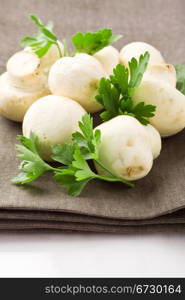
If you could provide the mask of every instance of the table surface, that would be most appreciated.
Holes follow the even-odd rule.
[[[185,277],[185,262],[184,258],[185,248],[185,238],[184,234],[176,233],[128,235],[82,234],[61,234],[39,233],[35,234],[11,233],[0,233],[0,277]]]
[[[109,277],[150,277],[154,276],[171,277],[185,276],[185,237],[183,233],[164,233],[121,235],[71,234],[58,234],[40,233],[34,234],[12,233],[0,233],[0,277],[30,277],[56,277],[88,277],[92,276]],[[185,4],[184,0],[157,0],[153,1],[143,0],[66,0],[19,0],[0,0],[0,27],[4,28],[1,32],[0,64],[1,71],[3,71],[7,58],[18,49],[18,41],[33,28],[27,20],[28,13],[35,13],[45,20],[56,18],[56,27],[59,34],[59,25],[64,26],[62,30],[67,30],[69,35],[79,30],[95,30],[99,27],[111,27],[118,33],[121,27],[124,37],[124,43],[130,42],[134,40],[140,40],[155,44],[155,46],[163,51],[169,63],[185,63],[185,57],[182,53],[185,45],[184,34],[184,10]],[[80,29],[76,22],[82,19]],[[82,7],[87,12],[82,15]],[[22,20],[25,25],[21,25]]]

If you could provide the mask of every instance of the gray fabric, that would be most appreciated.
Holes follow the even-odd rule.
[[[173,137],[163,140],[163,150],[160,157],[154,163],[154,167],[148,176],[136,183],[136,188],[130,189],[120,184],[110,184],[102,182],[93,182],[89,184],[81,196],[77,198],[69,196],[51,180],[50,174],[44,175],[39,181],[26,186],[19,187],[10,183],[10,179],[17,174],[18,160],[15,159],[15,151],[16,135],[21,133],[21,125],[0,117],[0,230],[9,229],[15,229],[19,230],[39,228],[51,229],[108,232],[129,232],[142,226],[142,230],[160,230],[173,227],[184,228],[185,218],[184,211],[177,213],[172,212],[185,208],[185,191],[184,187],[185,169],[185,153],[184,149],[185,131]],[[115,33],[123,34],[123,39],[117,43],[118,48],[129,42],[136,40],[148,42],[160,49],[168,63],[185,63],[184,51],[185,47],[184,32],[184,16],[185,2],[181,0],[157,0],[153,1],[143,0],[132,1],[112,0],[101,1],[95,0],[39,0],[28,1],[24,0],[0,0],[0,36],[1,40],[0,55],[0,71],[4,72],[6,62],[9,56],[19,49],[18,43],[21,38],[34,32],[34,28],[26,16],[31,12],[36,14],[45,20],[51,19],[55,21],[56,31],[61,38],[70,36],[77,31],[95,30],[102,27],[111,27]]]

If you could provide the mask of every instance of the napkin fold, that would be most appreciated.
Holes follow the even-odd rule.
[[[185,229],[185,210],[180,211],[167,215],[156,218],[144,220],[126,220],[105,218],[82,215],[67,213],[48,211],[49,212],[32,211],[4,210],[0,210],[0,231],[14,230],[25,231],[33,231],[42,230],[69,232],[90,232],[113,233],[118,233],[146,232],[177,231]]]
[[[109,183],[98,181],[92,181],[85,189],[80,197],[71,197],[51,179],[51,174],[46,174],[37,181],[25,186],[17,186],[12,184],[10,180],[18,173],[17,167],[19,162],[16,158],[15,146],[17,134],[21,134],[21,125],[0,117],[0,230],[36,231],[40,230],[69,232],[74,231],[118,233],[145,232],[171,230],[184,230],[185,226],[185,131],[169,138],[163,139],[163,148],[160,157],[154,161],[154,165],[149,175],[136,183],[136,187],[132,189],[118,183]],[[147,2],[147,0],[113,1],[80,0],[52,1],[48,0],[40,1],[33,0],[27,1],[18,1],[6,0],[1,3],[0,18],[0,37],[2,41],[1,49],[0,72],[5,71],[5,65],[9,56],[19,49],[14,47],[23,36],[30,34],[30,21],[25,18],[36,6],[38,15],[45,20],[51,19],[55,21],[58,32],[62,29],[66,37],[70,36],[77,30],[85,31],[90,30],[94,31],[99,28],[106,27],[113,28],[113,32],[123,34],[124,38],[117,43],[120,48],[126,43],[140,39],[152,44],[161,50],[162,54],[166,55],[166,61],[172,63],[183,63],[185,40],[182,40],[185,2],[169,0],[167,9],[163,0]],[[62,16],[62,25],[60,18],[56,18],[60,10],[64,12]],[[170,21],[170,39],[165,37],[169,37],[169,19]]]

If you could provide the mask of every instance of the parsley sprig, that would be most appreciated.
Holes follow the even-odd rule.
[[[132,116],[139,120],[143,125],[147,125],[149,123],[148,118],[153,117],[156,107],[152,105],[147,105],[143,102],[141,102],[136,105],[135,106],[133,102],[132,97],[136,89],[140,84],[144,73],[147,67],[149,59],[149,54],[147,51],[145,54],[140,56],[139,61],[134,58],[133,57],[129,63],[128,68],[120,64],[119,64],[114,68],[113,73],[108,79],[104,78],[101,79],[99,85],[98,94],[95,99],[105,108],[105,111],[100,115],[103,120],[106,121],[115,117],[123,114]]]
[[[70,55],[65,38],[63,41],[64,47],[64,54],[62,54],[58,41],[58,37],[53,33],[53,23],[50,21],[44,25],[39,18],[34,15],[30,15],[31,20],[33,21],[38,28],[38,33],[33,36],[28,36],[24,37],[21,41],[21,45],[24,47],[31,47],[34,52],[40,57],[44,56],[48,51],[53,44],[57,46],[60,57],[65,56],[72,56],[79,52],[86,53],[92,55],[106,46],[111,45],[122,37],[121,35],[117,35],[113,34],[111,29],[104,28],[99,30],[95,32],[91,32],[83,33],[79,32],[72,36],[72,43],[74,47],[74,50]]]
[[[79,32],[72,36],[72,42],[75,48],[75,52],[82,52],[91,55],[95,54],[98,51],[102,49],[106,46],[111,45],[115,42],[119,40],[122,36],[113,34],[111,29],[110,29],[105,28],[100,30],[93,33],[90,32],[84,33]]]
[[[43,161],[39,154],[38,147],[38,139],[32,132],[30,139],[19,135],[19,139],[23,145],[17,145],[16,148],[19,153],[18,157],[22,160],[19,168],[22,172],[16,177],[12,181],[19,184],[26,184],[39,178],[44,173],[51,170],[54,174],[53,178],[58,182],[60,186],[67,190],[68,194],[75,196],[78,196],[82,191],[88,182],[93,179],[98,179],[111,182],[121,182],[131,187],[135,186],[132,183],[125,179],[120,178],[111,173],[99,160],[99,146],[101,142],[101,134],[100,130],[93,130],[93,123],[91,115],[85,114],[79,124],[81,132],[78,131],[73,134],[71,144],[57,145],[54,146],[52,152],[52,158],[56,161],[63,165],[56,168]],[[99,175],[92,169],[89,163],[90,160],[94,160],[95,163],[105,170],[108,175],[107,176]]]
[[[37,34],[36,35],[31,37],[31,36],[24,37],[21,41],[21,45],[24,47],[31,47],[35,54],[37,54],[39,58],[40,57],[44,56],[48,51],[53,44],[56,45],[59,53],[59,56],[62,57],[62,53],[58,42],[58,37],[52,32],[53,26],[53,24],[50,20],[45,26],[41,21],[41,20],[34,15],[29,16],[31,19],[39,29]]]

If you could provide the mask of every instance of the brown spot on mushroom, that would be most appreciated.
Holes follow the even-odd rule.
[[[144,171],[144,167],[142,166],[132,167],[130,166],[126,168],[126,172],[124,172],[123,176],[131,177],[136,176],[136,175],[142,173],[140,172]]]
[[[126,144],[126,146],[131,147],[133,146],[133,142],[130,140],[128,140]]]
[[[174,101],[173,97],[172,99],[171,97],[169,100],[170,103],[173,103]]]
[[[89,87],[92,89],[97,89],[98,87],[98,81],[96,80],[94,80],[89,83]]]

